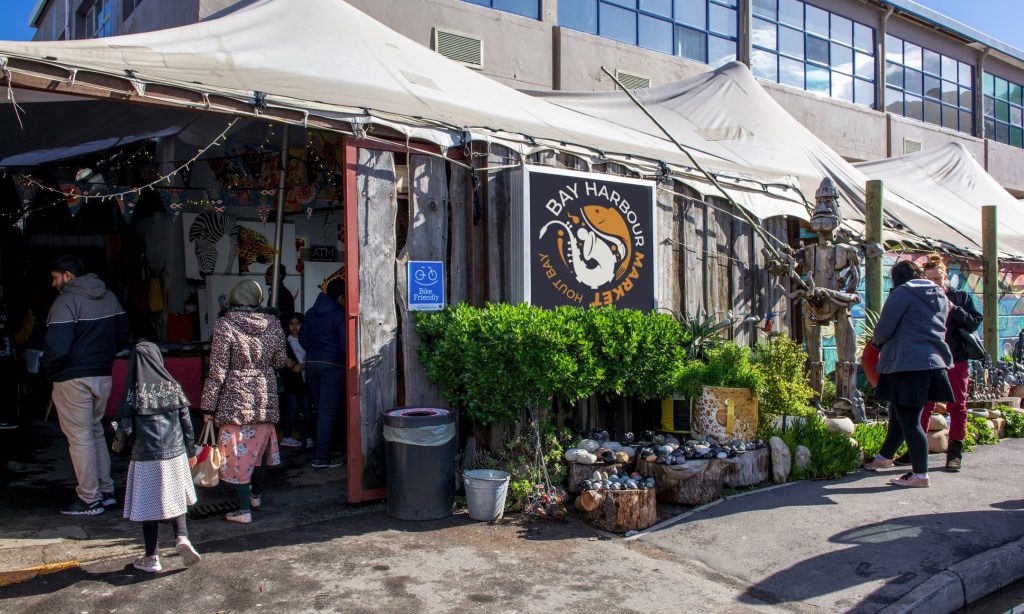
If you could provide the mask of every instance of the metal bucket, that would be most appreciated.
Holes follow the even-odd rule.
[[[502,518],[511,474],[505,471],[485,469],[468,470],[463,473],[466,493],[468,513],[471,519],[483,521],[494,521]]]

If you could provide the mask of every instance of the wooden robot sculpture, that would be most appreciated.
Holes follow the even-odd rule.
[[[810,222],[812,230],[818,235],[818,242],[783,254],[765,253],[767,268],[771,274],[792,279],[795,290],[787,293],[790,299],[802,303],[804,335],[809,359],[810,383],[820,399],[823,385],[824,369],[822,346],[822,327],[834,322],[837,359],[835,374],[836,396],[831,408],[824,409],[834,415],[851,417],[856,423],[865,421],[864,402],[857,387],[856,336],[850,309],[861,300],[857,292],[860,276],[861,252],[857,245],[836,241],[836,232],[841,222],[838,192],[831,178],[825,177],[815,193],[815,207]]]

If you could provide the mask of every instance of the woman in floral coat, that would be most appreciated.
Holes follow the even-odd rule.
[[[222,480],[236,485],[240,510],[227,514],[227,520],[245,524],[252,522],[251,509],[260,507],[266,465],[281,464],[275,426],[279,418],[279,405],[275,369],[293,366],[286,353],[286,342],[275,312],[259,307],[262,300],[262,288],[256,281],[246,280],[234,285],[228,296],[229,307],[213,328],[209,374],[203,389],[202,406],[208,411],[215,410],[215,422],[219,429],[218,446],[225,460],[219,472]]]

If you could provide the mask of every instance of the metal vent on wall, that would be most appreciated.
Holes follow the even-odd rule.
[[[625,88],[630,90],[648,88],[651,84],[650,78],[622,71],[616,69],[616,77]]]
[[[903,153],[908,154],[918,152],[922,150],[923,146],[922,142],[921,142],[907,138],[903,138]]]
[[[473,68],[483,68],[483,40],[467,35],[435,28],[434,33],[434,48],[439,54]]]

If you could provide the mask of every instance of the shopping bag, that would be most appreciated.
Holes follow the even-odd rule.
[[[880,357],[880,350],[869,342],[864,348],[861,357],[861,366],[865,374],[867,381],[873,386],[877,386],[879,379],[879,375],[877,371],[877,367]]]
[[[204,426],[198,444],[196,465],[191,469],[192,473],[194,484],[201,487],[216,487],[219,483],[219,470],[224,461],[223,457],[216,444],[213,425],[213,421],[207,421]]]

